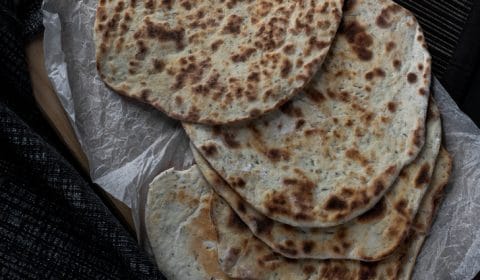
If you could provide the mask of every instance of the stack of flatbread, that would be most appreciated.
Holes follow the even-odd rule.
[[[100,0],[95,25],[97,68],[106,84],[120,94],[145,102],[181,121],[189,137],[196,164],[184,172],[170,169],[157,176],[150,186],[146,208],[146,224],[149,241],[159,268],[170,279],[409,279],[422,244],[428,233],[451,170],[451,160],[447,151],[441,147],[441,121],[437,106],[429,94],[431,61],[420,26],[411,13],[389,0],[276,0],[144,1]]]

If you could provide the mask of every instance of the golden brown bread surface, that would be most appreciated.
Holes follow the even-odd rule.
[[[280,109],[247,123],[225,126],[210,126],[184,123],[187,133],[194,144],[211,165],[243,199],[267,217],[292,226],[311,227],[326,227],[341,224],[358,216],[374,206],[392,185],[402,168],[415,159],[423,146],[425,137],[425,121],[428,104],[430,77],[430,57],[426,49],[420,27],[414,17],[407,11],[389,0],[349,0],[339,32],[321,69],[302,93],[285,104]]]
[[[286,257],[298,259],[306,258],[323,259],[348,259],[370,261],[380,260],[389,255],[402,244],[409,231],[423,197],[428,189],[438,153],[440,148],[441,136],[441,122],[437,107],[432,101],[426,126],[427,130],[426,143],[417,158],[402,170],[401,174],[392,187],[374,207],[362,215],[348,222],[338,226],[325,228],[306,228],[292,227],[270,219],[245,202],[208,164],[201,156],[196,149],[192,148],[195,160],[204,177],[216,192],[225,200],[252,232],[258,238],[266,244],[274,251]]]
[[[129,0],[100,0],[97,9],[94,33],[95,37],[97,69],[103,81],[116,92],[148,103],[172,117],[186,121],[214,124],[223,124],[256,117],[277,107],[295,95],[312,77],[324,60],[340,22],[343,0],[284,1],[280,0],[235,0],[169,1],[147,0],[143,1]]]
[[[218,253],[221,268],[231,277],[242,279],[260,279],[264,280],[295,279],[323,279],[327,280],[338,279],[356,279],[360,280],[385,279],[409,279],[415,261],[414,257],[418,252],[426,232],[420,232],[415,229],[411,232],[408,239],[394,252],[384,260],[375,262],[368,262],[348,260],[329,260],[287,259],[276,253],[254,236],[248,228],[222,198],[218,197],[212,200],[212,218],[218,234]],[[451,165],[448,153],[442,150],[437,161],[431,185],[421,204],[419,214],[413,223],[428,230],[434,213],[436,201],[447,183]]]
[[[254,236],[248,228],[222,198],[217,195],[203,178],[197,166],[192,166],[189,170],[183,171],[168,170],[159,175],[152,183],[149,190],[146,217],[147,232],[159,269],[170,279],[230,279],[227,275],[242,279],[325,279],[408,279],[414,265],[415,258],[428,231],[429,227],[450,173],[451,161],[444,148],[440,153],[435,167],[431,185],[425,195],[414,223],[414,229],[405,243],[389,257],[379,262],[370,262],[339,260],[299,260],[287,259],[276,253]]]

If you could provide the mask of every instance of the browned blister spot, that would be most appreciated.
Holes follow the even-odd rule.
[[[192,6],[192,4],[190,0],[181,0],[180,3],[180,4],[183,8],[187,10],[191,10]]]
[[[386,170],[386,174],[395,175],[395,173],[397,169],[395,165],[393,165],[389,166]]]
[[[267,22],[262,24],[255,35],[257,39],[254,43],[255,47],[262,49],[266,51],[273,50],[281,46],[285,40],[286,34],[286,26],[288,25],[288,21],[286,19],[277,17],[273,17]]]
[[[423,88],[420,88],[419,90],[419,94],[423,96],[424,96],[429,92]]]
[[[388,102],[387,107],[390,112],[394,113],[396,111],[397,107],[396,103],[394,102]]]
[[[399,70],[401,66],[401,61],[397,59],[394,59],[393,61],[393,65],[396,70]]]
[[[414,181],[416,189],[417,188],[421,188],[423,187],[430,182],[430,166],[428,163],[424,163],[417,174]]]
[[[326,100],[326,99],[322,92],[319,91],[312,87],[309,87],[305,88],[305,93],[307,97],[311,100],[316,103],[320,103]]]
[[[177,105],[181,105],[183,102],[183,98],[180,96],[176,96],[175,98],[175,102]]]
[[[241,48],[241,50],[237,53],[232,54],[230,57],[233,62],[245,62],[250,56],[256,52],[256,49],[254,48]]]
[[[339,31],[341,35],[344,35],[359,59],[366,61],[371,60],[373,56],[372,50],[367,49],[373,45],[373,40],[371,36],[365,32],[366,28],[355,21],[350,22],[344,22],[341,26]]]
[[[290,158],[290,154],[288,150],[284,149],[272,148],[273,149],[269,149],[266,153],[266,156],[272,161],[276,162],[282,160],[288,161]]]
[[[376,67],[378,68],[375,68],[371,71],[370,71],[365,74],[365,78],[368,80],[373,80],[373,78],[377,77],[382,78],[386,76],[386,74],[384,70],[380,68]]]
[[[261,115],[261,110],[256,108],[252,109],[249,112],[249,116],[253,118],[257,117]]]
[[[341,210],[345,210],[347,207],[347,202],[337,196],[333,195],[328,199],[326,204],[325,207],[326,210],[337,210],[335,211]]]
[[[321,50],[330,46],[330,43],[325,41],[321,41],[317,40],[317,37],[313,36],[311,37],[310,37],[307,43],[307,45],[304,51],[305,55],[310,55],[312,50],[315,49]],[[318,63],[313,63],[316,64]]]
[[[337,280],[344,279],[354,279],[354,275],[350,272],[348,268],[339,264],[337,264],[333,261],[328,260],[324,262],[324,266],[322,266],[319,279],[333,279]]]
[[[254,82],[259,82],[260,80],[260,73],[256,72],[254,72],[250,73],[247,77],[247,81]]]
[[[383,9],[382,10],[379,16],[377,17],[376,22],[377,26],[381,28],[388,28],[392,25],[393,21],[392,15],[400,11],[401,7],[395,4],[393,4]]]
[[[302,242],[302,250],[304,253],[305,254],[310,254],[313,250],[315,246],[315,242],[310,240],[307,240]]]
[[[359,280],[364,280],[375,279],[375,278],[377,274],[377,263],[375,262],[365,262],[361,261],[360,264],[361,264],[359,274]]]
[[[374,195],[376,196],[380,195],[385,188],[385,184],[384,183],[381,179],[377,178],[376,180],[375,178],[373,185],[374,191]]]
[[[295,247],[295,242],[292,240],[286,240],[285,243],[286,246],[289,247]]]
[[[98,18],[100,22],[105,22],[103,21],[107,20],[107,16],[106,9],[103,7],[98,7],[97,12],[97,16],[96,14],[97,20]]]
[[[111,19],[106,22],[106,29],[103,35],[104,36],[104,40],[109,38],[109,35],[111,31],[115,31],[118,27],[118,26],[120,19],[120,14],[116,13],[115,13]]]
[[[282,215],[287,215],[287,216],[291,215],[292,211],[290,203],[285,193],[281,192],[275,191],[267,198],[265,202],[265,206],[269,212],[269,213],[273,214]]]
[[[248,229],[247,225],[242,221],[234,211],[230,210],[229,213],[228,221],[227,222],[227,226],[230,228],[232,228],[238,231],[247,231]]]
[[[198,120],[200,116],[199,115],[199,109],[197,107],[193,106],[192,106],[188,112],[186,118],[189,121],[196,121]]]
[[[295,127],[297,130],[301,128],[305,125],[305,121],[304,119],[301,119],[297,120]]]
[[[266,218],[257,219],[259,218],[254,218],[254,231],[256,234],[263,235],[267,235],[271,234],[271,231],[273,227],[273,223],[272,220],[269,219],[265,217]]]
[[[160,59],[158,59],[154,58],[153,60],[152,58],[153,69],[155,73],[159,73],[163,71],[165,67],[165,63]]]
[[[212,52],[213,50],[214,52],[218,50],[218,48],[222,45],[224,41],[219,39],[219,40],[214,41],[211,45]]]
[[[135,55],[135,59],[140,60],[144,60],[146,56],[148,50],[147,46],[146,46],[144,41],[139,40],[139,41],[135,42],[137,43],[137,53]]]
[[[384,217],[386,212],[386,204],[384,198],[382,198],[376,205],[366,212],[357,218],[357,221],[361,223],[367,223],[371,222],[375,220],[378,220]]]
[[[225,34],[238,34],[240,33],[243,20],[244,19],[236,15],[230,15],[227,19],[227,23],[224,27],[222,31]]]
[[[141,100],[148,101],[148,98],[151,96],[152,92],[150,89],[142,89],[140,93],[140,98]]]
[[[386,51],[389,52],[393,50],[396,46],[395,42],[391,41],[387,43],[386,46]]]
[[[145,30],[147,37],[152,39],[156,39],[160,42],[164,42],[169,41],[174,42],[178,50],[182,50],[184,47],[184,43],[185,31],[183,27],[170,28],[166,23],[156,23],[152,22],[148,17],[144,21],[146,25],[146,30]]]
[[[154,11],[152,10],[155,9],[155,1],[153,0],[147,0],[145,1],[144,2],[145,7],[148,11],[149,10],[150,13]],[[166,1],[164,2],[168,2],[170,1]]]
[[[292,64],[289,60],[285,58],[282,62],[281,69],[280,68],[280,73],[282,78],[286,78],[291,71],[292,69]]]
[[[414,131],[413,138],[412,140],[414,145],[420,148],[423,143],[424,131],[423,127],[419,126],[421,127],[417,127]]]
[[[280,111],[285,114],[291,117],[295,117],[300,118],[304,116],[302,110],[298,107],[296,107],[294,106],[292,101],[291,100],[287,102],[280,107]]]
[[[190,81],[191,84],[195,84],[201,80],[206,69],[209,69],[211,66],[210,60],[211,59],[207,58],[199,63],[192,62],[188,62],[185,58],[181,58],[180,61],[181,67],[178,72],[175,76],[175,80],[172,86],[173,89],[180,89],[184,87],[187,81]],[[201,90],[197,88],[197,91]]]
[[[204,152],[205,156],[210,157],[215,156],[219,153],[218,152],[216,145],[212,143],[208,144],[201,146],[201,150]]]
[[[235,139],[235,135],[232,132],[224,131],[222,133],[222,138],[224,142],[228,147],[233,148],[238,148],[240,147],[240,143]]]
[[[418,79],[416,74],[411,72],[407,74],[407,78],[408,82],[412,84],[417,82]]]
[[[238,211],[239,211],[244,214],[246,213],[246,207],[244,203],[240,200],[238,200],[237,203],[237,207]]]
[[[407,210],[408,202],[404,199],[400,199],[400,200],[394,203],[394,208],[401,214],[405,216],[407,216]]]
[[[285,54],[289,54],[290,55],[294,53],[295,49],[294,45],[292,44],[288,44],[284,46],[283,50]]]
[[[354,148],[349,148],[345,153],[346,157],[350,159],[354,160],[358,162],[363,166],[365,166],[369,163],[367,158],[361,154],[358,150]]]
[[[341,191],[342,196],[346,197],[350,197],[351,196],[355,193],[353,189],[349,188],[342,188]]]
[[[238,177],[235,177],[230,180],[229,180],[231,184],[232,187],[237,188],[243,188],[246,184],[246,183],[242,178]]]
[[[312,265],[306,265],[303,269],[303,273],[307,275],[310,275],[316,272],[316,268]]]

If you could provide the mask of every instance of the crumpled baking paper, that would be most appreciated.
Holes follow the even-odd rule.
[[[189,141],[179,122],[168,118],[162,113],[146,105],[128,100],[107,89],[96,72],[93,26],[97,0],[45,0],[43,6],[45,31],[44,36],[45,64],[49,77],[66,112],[89,162],[91,179],[115,197],[133,208],[140,244],[147,244],[143,228],[143,214],[148,183],[163,170],[173,167],[184,169],[192,164],[193,159],[188,145]],[[416,266],[413,279],[472,279],[480,269],[480,177],[480,131],[470,119],[460,111],[439,82],[435,80],[433,84],[434,95],[442,113],[445,145],[454,158],[453,172],[441,207],[429,237],[424,245]]]

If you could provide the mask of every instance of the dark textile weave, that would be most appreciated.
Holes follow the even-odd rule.
[[[39,7],[42,1],[27,1],[21,6],[16,5],[19,1],[0,1],[0,79],[2,86],[0,94],[0,279],[164,279],[149,259],[143,254],[133,238],[115,218],[94,192],[91,185],[69,162],[70,155],[43,118],[34,100],[23,51],[25,42],[42,29]]]

